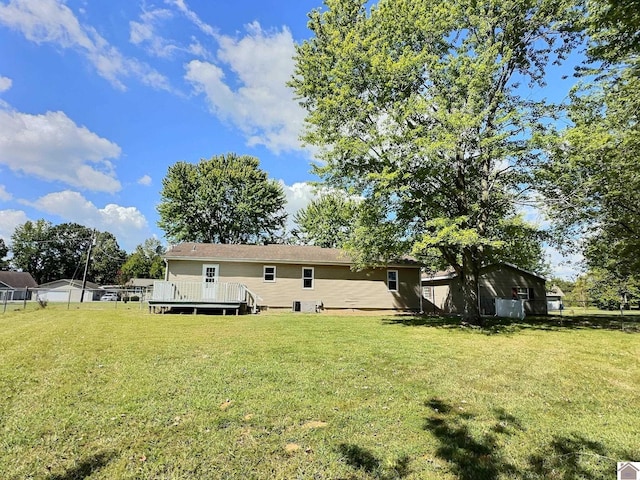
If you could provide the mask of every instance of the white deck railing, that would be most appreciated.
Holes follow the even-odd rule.
[[[247,290],[245,286],[239,283],[219,282],[208,283],[200,282],[172,281],[155,281],[151,301],[162,302],[197,302],[222,303],[247,302]]]

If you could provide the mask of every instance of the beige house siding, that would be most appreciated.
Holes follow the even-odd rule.
[[[524,300],[525,313],[533,315],[543,315],[547,313],[545,280],[541,278],[518,269],[505,265],[494,265],[483,269],[479,281],[480,296],[483,313],[494,314],[491,310],[492,300],[496,298],[513,299],[513,287],[532,289],[533,299]],[[423,286],[433,286],[433,309],[449,313],[461,313],[463,309],[463,300],[460,282],[458,278],[434,280],[430,282],[427,277],[423,282]],[[429,312],[429,306],[425,306],[425,311]]]
[[[420,310],[420,288],[419,284],[420,272],[418,267],[392,267],[388,269],[398,271],[398,292],[388,291],[387,284],[387,268],[382,268],[355,272],[345,265],[280,264],[272,262],[259,263],[251,262],[234,262],[170,259],[168,262],[167,281],[202,281],[202,264],[219,264],[219,282],[237,282],[246,285],[248,289],[260,297],[258,305],[276,308],[291,308],[294,301],[312,301],[321,302],[325,308],[385,309]],[[302,268],[314,268],[314,280],[312,289],[303,289]],[[263,281],[264,266],[276,266],[276,282]]]

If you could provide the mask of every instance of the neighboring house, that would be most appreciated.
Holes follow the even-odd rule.
[[[479,287],[480,307],[482,315],[496,315],[496,299],[517,300],[523,300],[524,313],[535,315],[547,314],[545,278],[537,274],[519,268],[514,265],[506,263],[500,263],[484,267],[480,270]],[[422,274],[422,290],[425,301],[423,309],[427,313],[451,313],[458,314],[463,311],[463,299],[460,281],[457,274],[452,271],[446,271],[433,274]]]
[[[9,301],[15,301],[30,300],[32,295],[31,289],[37,288],[37,284],[29,272],[4,271],[0,271],[0,302]]]
[[[154,282],[156,281],[156,279],[144,278],[133,278],[125,283],[124,287],[126,291],[128,296],[138,295],[139,296],[145,296],[152,291]]]
[[[565,295],[559,286],[553,285],[546,293],[547,307],[548,311],[557,310],[562,310],[564,307],[563,302],[563,298]]]
[[[319,307],[326,309],[374,309],[419,311],[421,307],[420,282],[420,266],[415,260],[407,259],[388,264],[385,268],[375,268],[356,271],[351,269],[353,263],[344,251],[313,246],[277,245],[243,245],[184,243],[171,248],[164,255],[167,266],[164,282],[156,282],[151,305],[163,305],[165,309],[182,304],[195,308],[224,307],[224,297],[239,303],[254,302],[256,307],[314,311]],[[245,293],[252,298],[245,300]]]
[[[82,286],[83,282],[81,280],[61,279],[40,285],[38,288],[38,295],[40,299],[50,302],[80,302],[82,291]],[[83,302],[89,302],[99,300],[101,295],[105,293],[96,283],[86,281]]]

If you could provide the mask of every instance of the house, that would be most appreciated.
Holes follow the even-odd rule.
[[[38,294],[40,299],[50,302],[80,302],[82,291],[83,282],[80,280],[64,279],[60,279],[40,285],[38,288]],[[85,290],[82,302],[87,302],[99,300],[101,295],[105,293],[96,283],[86,281]]]
[[[124,286],[126,293],[127,297],[137,296],[147,298],[148,293],[152,291],[154,282],[156,281],[156,279],[144,278],[132,278],[126,282]]]
[[[535,315],[547,315],[545,278],[537,274],[508,263],[499,263],[486,266],[480,269],[479,286],[480,308],[482,315],[496,315],[496,304],[502,305],[508,303],[500,300],[518,300],[522,302],[523,313]],[[463,300],[461,286],[458,276],[453,270],[429,274],[422,274],[422,291],[424,299],[424,311],[428,313],[461,313],[463,309]]]
[[[563,302],[563,298],[565,295],[559,286],[553,285],[546,293],[547,307],[548,311],[557,310],[563,310],[564,307]]]
[[[30,300],[33,293],[29,290],[37,288],[37,284],[29,272],[6,271],[0,271],[0,302],[11,301],[17,301]]]
[[[357,271],[352,270],[353,263],[344,250],[308,246],[288,245],[244,245],[183,243],[169,249],[164,256],[167,267],[164,282],[155,282],[150,306],[168,309],[183,306],[195,309],[204,308],[238,311],[245,307],[314,311],[320,308],[331,309],[421,310],[420,281],[420,265],[413,259],[403,259],[380,268],[374,268]]]

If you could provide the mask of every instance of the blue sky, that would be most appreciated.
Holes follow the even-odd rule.
[[[44,217],[54,223],[75,222],[115,234],[121,247],[130,252],[148,237],[164,238],[156,223],[161,182],[169,166],[180,160],[191,162],[229,152],[259,157],[262,169],[284,185],[291,214],[309,202],[314,192],[307,182],[316,179],[309,173],[312,154],[297,141],[305,115],[285,83],[293,73],[294,44],[309,37],[306,13],[321,6],[321,0],[238,0],[234,2],[195,0],[113,0],[105,3],[85,0],[0,0],[0,237],[8,239],[17,225]],[[553,96],[564,96],[569,86],[554,80]],[[567,277],[565,266],[556,270]]]

